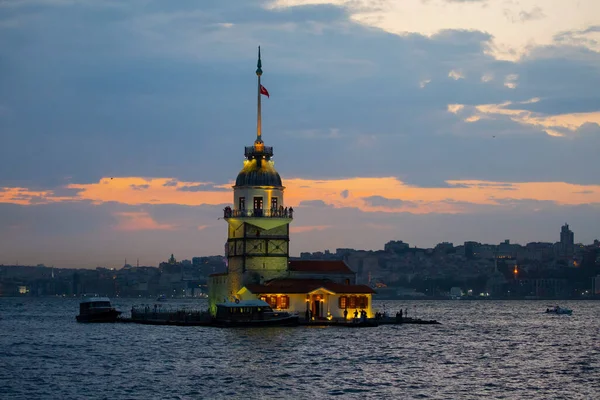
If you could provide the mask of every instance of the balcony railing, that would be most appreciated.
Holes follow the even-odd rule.
[[[292,207],[288,208],[270,209],[257,209],[235,210],[231,209],[231,207],[225,207],[223,211],[224,211],[224,218],[250,217],[255,218],[288,218],[293,219],[294,211]]]
[[[269,146],[263,146],[263,147],[262,151],[258,149],[254,146],[249,146],[245,147],[245,156],[247,157],[253,155],[262,155],[269,156],[269,157],[273,156],[273,147]]]

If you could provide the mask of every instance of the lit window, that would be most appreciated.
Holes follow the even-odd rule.
[[[355,296],[351,296],[349,299],[349,308],[356,308],[356,298]]]
[[[284,295],[285,296],[277,296],[277,308],[280,309],[285,309],[289,308],[289,297]]]
[[[239,210],[245,210],[246,206],[245,208],[245,197],[240,197],[239,200]]]
[[[364,309],[368,308],[368,298],[365,296],[359,296],[358,299],[358,308]]]
[[[348,304],[348,298],[345,296],[341,296],[339,299],[339,308],[342,309],[346,309]]]

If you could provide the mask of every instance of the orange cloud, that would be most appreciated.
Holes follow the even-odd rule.
[[[55,202],[68,201],[75,200],[71,197],[59,196],[55,196],[54,192],[50,190],[38,191],[34,191],[26,188],[16,187],[6,187],[4,188],[0,188],[0,203],[7,203],[23,205],[40,204],[45,204]]]
[[[104,178],[94,184],[69,184],[67,188],[81,190],[78,197],[83,200],[89,200],[95,203],[100,203],[112,201],[130,205],[147,204],[173,204],[195,206],[206,204],[219,204],[231,202],[231,192],[216,190],[224,188],[230,189],[230,185],[214,185],[210,182],[183,182],[170,178],[115,177],[117,178]],[[204,188],[213,188],[213,190],[204,190]],[[138,190],[141,186],[144,190]]]
[[[464,118],[464,122],[475,122],[481,119],[491,119],[502,116],[507,117],[516,122],[523,125],[533,126],[545,131],[549,136],[565,136],[559,130],[574,132],[586,123],[594,123],[600,125],[600,112],[575,113],[552,115],[547,115],[522,109],[516,109],[506,108],[513,105],[535,103],[541,100],[538,98],[534,98],[527,101],[519,102],[515,103],[509,102],[498,104],[488,104],[476,105],[473,109],[472,113]],[[447,111],[454,114],[458,114],[465,110],[465,106],[461,104],[447,104]]]
[[[321,180],[313,180],[294,178],[286,180],[285,205],[302,208],[305,201],[320,200],[327,205],[339,208],[347,207],[356,208],[366,212],[407,212],[415,214],[440,213],[468,213],[472,204],[506,207],[507,200],[528,200],[551,201],[561,205],[574,205],[600,203],[600,185],[580,185],[561,182],[532,182],[518,183],[469,180],[447,180],[449,187],[429,188],[410,186],[393,177]],[[22,188],[6,188],[0,191],[0,202],[29,205],[45,202],[76,201],[89,201],[95,204],[114,202],[130,205],[157,204],[172,204],[193,206],[204,205],[231,204],[233,199],[231,187],[233,183],[217,185],[207,182],[182,182],[169,178],[122,177],[118,178],[103,178],[98,183],[86,184],[69,184],[66,189],[76,189],[77,193],[70,197],[54,196],[52,191],[34,191]]]
[[[160,224],[153,219],[148,213],[143,211],[141,212],[121,212],[113,214],[120,220],[114,228],[115,230],[126,231],[153,230],[170,230],[174,229],[174,225],[164,224]]]

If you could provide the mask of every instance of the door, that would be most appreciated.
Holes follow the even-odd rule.
[[[278,201],[277,197],[272,197],[271,200],[271,214],[276,213],[276,212],[278,208]]]
[[[313,305],[313,310],[312,310],[314,319],[318,319],[321,315],[320,314],[320,304],[321,306],[320,300],[314,300]]]
[[[262,216],[263,204],[263,198],[261,197],[254,197],[254,216]]]

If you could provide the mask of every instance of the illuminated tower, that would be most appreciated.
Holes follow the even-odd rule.
[[[253,145],[245,148],[245,158],[243,167],[237,177],[234,188],[233,208],[227,206],[224,211],[224,218],[228,223],[228,239],[226,248],[228,261],[227,288],[227,297],[231,299],[246,283],[259,283],[287,275],[289,248],[289,226],[293,216],[293,210],[285,206],[283,194],[284,190],[281,179],[274,167],[273,156],[273,148],[264,145],[261,129],[261,95],[269,95],[261,83],[262,68],[259,48],[256,74],[258,78],[257,95],[257,135]]]

